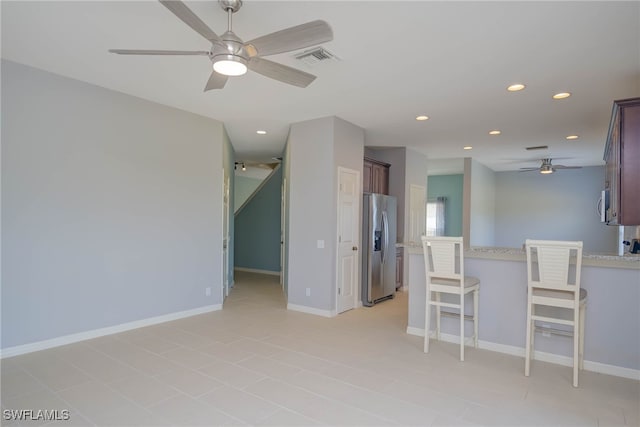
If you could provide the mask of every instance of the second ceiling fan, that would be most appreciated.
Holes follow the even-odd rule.
[[[542,174],[549,174],[554,173],[556,169],[578,169],[582,167],[578,166],[572,166],[556,165],[552,165],[552,158],[541,159],[541,167],[525,168],[521,168],[520,171],[521,172],[537,171]]]
[[[315,80],[316,76],[288,66],[265,59],[262,57],[298,50],[333,40],[332,28],[324,21],[318,20],[285,29],[244,42],[232,30],[232,15],[242,7],[242,0],[218,0],[220,5],[228,14],[228,30],[219,36],[181,1],[175,0],[158,0],[169,10],[191,28],[210,42],[212,47],[208,51],[144,50],[118,49],[110,49],[109,52],[126,55],[207,55],[213,64],[213,70],[204,90],[220,89],[224,87],[229,77],[243,75],[248,69],[281,82],[300,87],[306,87]]]

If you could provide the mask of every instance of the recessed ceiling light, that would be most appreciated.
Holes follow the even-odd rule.
[[[492,135],[500,135],[501,133],[501,131],[499,130],[493,130],[489,131],[489,134]]]
[[[470,150],[474,147],[470,146],[464,146],[463,149],[466,150]]]
[[[575,140],[579,138],[579,136],[577,135],[570,135],[565,138],[568,140]]]
[[[520,83],[516,83],[509,86],[507,88],[508,91],[513,92],[522,90],[526,87],[525,85]]]
[[[257,130],[256,133],[262,135],[266,134],[267,132],[263,130]]]
[[[424,121],[429,119],[429,117],[425,115],[420,115],[416,117],[416,120],[419,121]]]
[[[567,92],[561,92],[553,95],[553,99],[562,99],[567,98],[571,96],[571,93]]]

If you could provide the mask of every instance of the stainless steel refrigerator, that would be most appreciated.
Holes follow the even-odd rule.
[[[395,295],[396,279],[396,219],[397,203],[395,197],[373,193],[365,193],[363,197],[363,219],[362,224],[363,228],[362,257],[362,301],[364,306],[371,306],[387,298],[391,298]]]

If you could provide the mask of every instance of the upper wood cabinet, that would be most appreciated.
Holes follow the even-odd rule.
[[[368,158],[364,158],[363,177],[363,192],[368,193],[378,193],[388,195],[389,193],[389,164]]]
[[[609,205],[606,211],[606,222],[611,225],[640,225],[640,98],[615,101],[605,149],[604,159],[606,163],[605,189],[609,191]]]

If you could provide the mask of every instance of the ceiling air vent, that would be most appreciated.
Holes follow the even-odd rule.
[[[320,62],[332,60],[338,62],[339,58],[329,51],[322,47],[317,47],[312,49],[311,49],[295,55],[294,57],[298,60],[302,61],[308,65],[312,66]]]
[[[548,146],[544,145],[542,146],[536,146],[526,147],[526,150],[532,151],[535,150],[541,150],[548,149]]]

